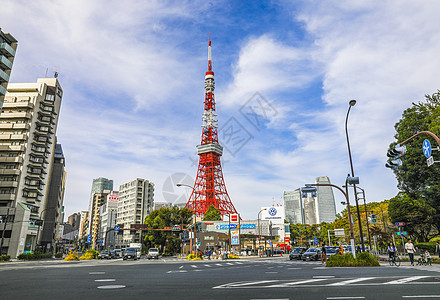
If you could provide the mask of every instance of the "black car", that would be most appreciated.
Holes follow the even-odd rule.
[[[303,247],[297,247],[293,249],[289,255],[289,259],[292,260],[297,259],[301,259],[304,252],[306,252],[307,248]]]
[[[329,246],[324,247],[326,248],[326,252],[327,258],[332,255],[334,255],[338,253],[338,249],[337,247]]]
[[[137,258],[137,249],[135,248],[126,248],[124,252],[123,260],[132,259],[137,260],[138,256]]]
[[[102,250],[98,255],[98,259],[109,259],[113,258],[111,256],[111,254],[109,250]]]
[[[321,250],[317,248],[309,248],[302,256],[302,260],[306,261],[307,260],[316,260],[316,261],[321,259]]]

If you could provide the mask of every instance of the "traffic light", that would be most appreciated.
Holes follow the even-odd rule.
[[[392,159],[387,162],[385,166],[388,168],[397,168],[401,166],[402,164],[402,160],[399,158],[402,156],[406,153],[406,146],[400,146],[399,144],[395,146],[395,148],[389,151],[388,150],[387,156]]]
[[[375,214],[371,214],[371,223],[376,223],[376,215]]]

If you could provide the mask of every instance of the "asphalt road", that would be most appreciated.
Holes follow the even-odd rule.
[[[48,262],[6,263],[0,264],[0,299],[388,299],[440,299],[440,266],[413,267],[409,266],[393,267],[388,266],[356,268],[329,268],[322,266],[320,262],[289,261],[287,257],[272,258],[193,262],[177,259],[169,259],[157,261],[126,261],[118,260],[82,262]]]

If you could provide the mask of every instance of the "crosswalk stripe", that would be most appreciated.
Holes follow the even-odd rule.
[[[278,284],[267,286],[266,286],[267,288],[278,287],[286,287],[290,286],[303,284],[315,282],[321,281],[327,279],[308,279],[310,280],[306,280],[300,281],[290,282]]]
[[[369,279],[373,279],[376,277],[365,277],[363,278],[357,278],[349,280],[347,280],[331,284],[328,285],[330,286],[341,286],[362,281],[371,280]]]
[[[191,265],[191,267],[196,268],[197,268],[199,267],[195,265]]]
[[[424,278],[427,278],[431,276],[413,276],[411,277],[404,278],[396,280],[395,280],[388,282],[384,283],[387,284],[403,284],[408,282],[413,281]]]

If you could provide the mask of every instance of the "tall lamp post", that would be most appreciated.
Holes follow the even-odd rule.
[[[366,219],[367,229],[368,239],[370,247],[370,251],[371,249],[371,241],[369,228],[368,215],[366,201],[365,194],[365,190],[362,188],[358,186],[356,187],[362,191],[362,198],[364,202],[364,206]]]
[[[260,215],[262,211],[267,210],[267,208],[263,208],[265,209],[261,209],[258,214],[257,216],[258,226],[259,244],[261,241],[261,230],[260,219]]]
[[[197,247],[196,242],[197,244],[196,235],[196,227],[197,223],[196,216],[197,206],[196,208],[197,203],[196,200],[196,196],[194,199],[194,228],[193,232],[194,238],[193,236],[194,244],[194,253],[196,257],[197,255]],[[191,186],[186,184],[181,183],[177,183],[176,186],[180,187],[183,186],[191,188],[195,193],[195,191],[194,187]]]
[[[350,163],[351,171],[351,177],[354,177],[354,171],[352,159],[350,146],[348,132],[348,118],[351,108],[352,107],[356,104],[356,100],[350,100],[349,102],[349,106],[346,117],[345,124],[345,128],[347,144]],[[359,228],[360,236],[362,248],[362,252],[365,252],[365,248],[363,236],[362,226],[359,209],[358,200],[356,189],[356,184],[353,184],[354,189],[354,193],[356,205]]]

